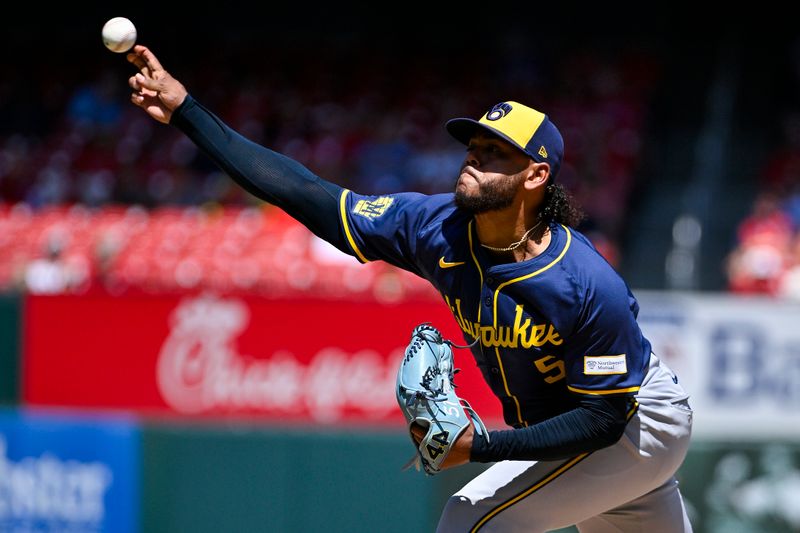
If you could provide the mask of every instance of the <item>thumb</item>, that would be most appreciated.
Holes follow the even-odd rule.
[[[410,429],[412,436],[418,445],[420,443],[427,433],[428,430],[416,422],[411,425]]]

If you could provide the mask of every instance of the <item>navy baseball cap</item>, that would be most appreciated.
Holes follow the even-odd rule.
[[[500,137],[518,148],[535,161],[548,163],[550,167],[550,175],[554,179],[558,173],[563,156],[564,146],[563,139],[559,131],[546,115],[536,110],[514,101],[507,101],[495,105],[478,121],[468,118],[457,118],[449,120],[446,124],[447,131],[460,142],[466,145],[477,130],[482,129]]]

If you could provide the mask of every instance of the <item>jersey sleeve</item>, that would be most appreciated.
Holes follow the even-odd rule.
[[[565,342],[565,361],[567,372],[567,387],[572,393],[593,395],[635,394],[640,388],[650,355],[649,345],[643,336],[636,319],[637,308],[636,302],[624,282],[609,269],[595,277],[595,283],[583,293],[585,297],[574,333]]]
[[[345,189],[340,196],[340,222],[347,241],[354,255],[363,263],[379,259],[422,276],[418,266],[420,249],[425,244],[420,242],[419,235],[422,228],[432,220],[444,199],[437,195],[431,196],[411,192],[374,196],[361,195]]]

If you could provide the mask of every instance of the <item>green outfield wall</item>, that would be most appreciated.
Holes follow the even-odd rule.
[[[142,531],[155,532],[191,531],[196,533],[225,531],[293,533],[298,532],[432,532],[447,498],[486,467],[482,465],[469,465],[430,477],[416,471],[400,470],[412,447],[402,433],[363,429],[351,431],[233,426],[181,426],[149,423],[143,428]],[[723,442],[695,441],[678,476],[694,529],[697,533],[784,533],[800,530],[800,443],[792,441],[758,442]],[[572,527],[558,533],[575,532]]]
[[[20,316],[21,299],[19,295],[13,294],[0,294],[0,404],[15,404],[19,398],[19,379],[20,329],[21,325]]]
[[[365,532],[400,533],[434,531],[441,509],[449,495],[470,478],[483,470],[479,464],[431,478],[414,470],[402,471],[405,461],[414,453],[410,441],[401,434],[370,431],[314,431],[307,429],[190,426],[151,424],[143,430],[142,530],[150,532],[190,531],[194,533],[230,531],[243,532]]]

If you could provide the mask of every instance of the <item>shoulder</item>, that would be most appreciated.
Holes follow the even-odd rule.
[[[586,236],[572,228],[563,228],[572,237],[569,252],[564,256],[563,267],[582,296],[584,312],[589,307],[599,307],[608,310],[615,307],[621,311],[633,310],[638,312],[638,305],[626,282],[620,274],[600,253]]]
[[[557,230],[565,235],[563,239],[569,242],[568,249],[563,262],[563,267],[575,276],[583,284],[624,283],[621,276],[616,270],[602,255],[595,247],[589,238],[579,231],[570,227],[558,226]]]
[[[530,275],[542,273],[534,278],[539,280],[537,290],[551,298],[568,303],[574,313],[580,313],[582,308],[599,300],[617,299],[622,302],[627,302],[629,291],[627,285],[619,274],[596,249],[585,235],[573,228],[553,223],[551,227],[551,242],[546,252],[534,263],[535,273]]]
[[[454,209],[453,194],[442,194],[428,195],[416,192],[402,192],[378,195],[363,195],[348,190],[344,190],[341,197],[342,206],[347,208],[350,214],[369,219],[379,218],[386,214],[396,216],[400,215],[410,217],[430,218],[447,211]]]

